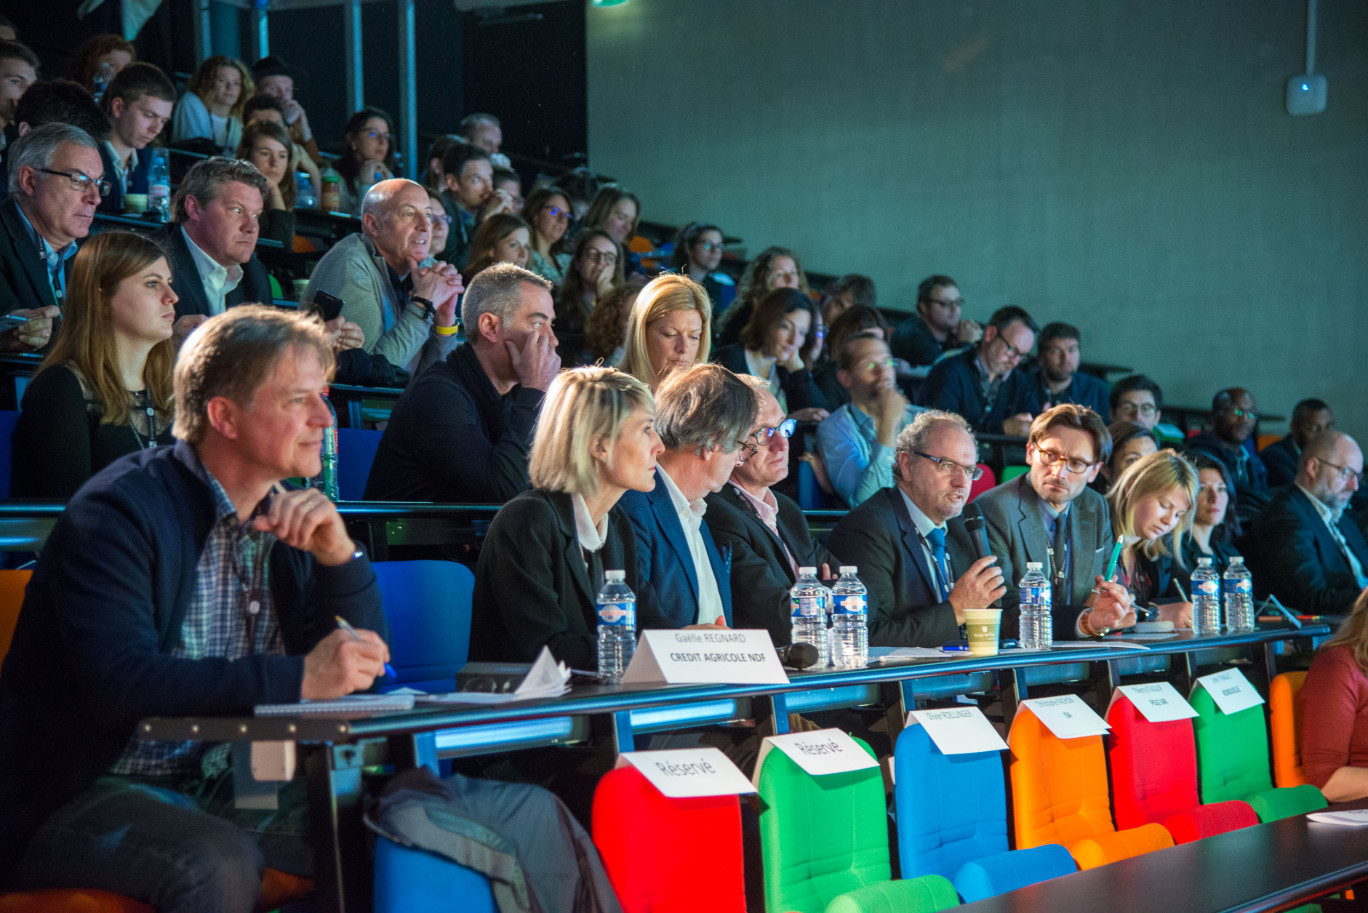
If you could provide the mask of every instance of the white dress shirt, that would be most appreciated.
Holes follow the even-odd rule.
[[[243,268],[235,263],[230,269],[223,266],[198,247],[182,226],[181,231],[190,253],[195,263],[212,315],[219,315],[226,310],[226,295],[237,287],[243,276]]]
[[[657,466],[657,470],[664,481],[666,489],[677,512],[693,561],[698,583],[698,613],[695,624],[711,624],[725,618],[719,587],[711,565],[701,533],[701,524],[707,506],[702,499],[688,500],[661,466]]]

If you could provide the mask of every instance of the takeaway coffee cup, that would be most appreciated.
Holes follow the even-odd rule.
[[[988,656],[997,655],[999,651],[999,632],[1002,609],[966,609],[965,614],[965,622],[967,631],[969,654],[977,656]]]

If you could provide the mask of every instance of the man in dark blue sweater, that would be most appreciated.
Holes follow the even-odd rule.
[[[246,305],[209,320],[181,351],[175,372],[177,444],[128,456],[96,475],[73,498],[49,539],[30,583],[0,680],[0,882],[6,888],[90,887],[128,896],[165,911],[252,911],[265,865],[308,875],[309,854],[301,830],[290,826],[302,803],[249,817],[233,808],[228,746],[135,739],[136,722],[149,716],[250,715],[255,704],[334,698],[370,687],[387,660],[386,627],[374,573],[332,504],[316,490],[287,489],[280,480],[319,473],[321,435],[332,419],[322,396],[333,366],[332,349],[319,323],[272,308]],[[336,615],[359,629],[359,639],[337,628]]]
[[[1033,346],[1039,328],[1028,312],[1019,307],[1008,306],[999,309],[993,314],[980,342],[955,355],[941,359],[931,370],[920,392],[920,404],[963,416],[975,430],[982,433],[1024,436],[1029,432],[1033,416],[1041,409],[1026,372],[1015,369]]]

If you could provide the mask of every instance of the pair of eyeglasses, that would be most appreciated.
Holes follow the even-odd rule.
[[[78,171],[60,171],[37,167],[36,171],[50,175],[67,177],[70,183],[71,189],[84,194],[88,188],[94,187],[102,198],[107,196],[112,186],[110,181],[93,179]]]
[[[1071,474],[1078,475],[1084,473],[1099,461],[1089,461],[1078,458],[1070,458],[1063,454],[1046,449],[1033,447],[1034,453],[1048,468],[1063,463],[1065,467]]]
[[[880,360],[871,360],[865,363],[861,366],[863,369],[871,371],[886,367],[891,368],[896,368],[897,360],[892,357]]]
[[[1158,411],[1158,407],[1151,403],[1138,404],[1132,403],[1122,403],[1117,410],[1118,414],[1124,417],[1133,417],[1138,414],[1147,418],[1155,415]]]
[[[924,458],[936,464],[941,474],[946,475],[960,474],[969,481],[977,481],[983,474],[983,469],[978,466],[967,466],[948,459],[934,456],[921,451],[913,451],[914,454]]]
[[[1227,407],[1220,411],[1239,419],[1247,418],[1252,421],[1257,421],[1261,414],[1256,410],[1245,410],[1235,407]]]
[[[724,249],[724,244],[719,242],[719,243],[701,241],[697,242],[697,246],[708,252],[721,251]]]
[[[600,263],[611,265],[616,263],[618,259],[618,254],[611,252],[607,252],[589,249],[584,252],[585,257],[591,262]]]
[[[441,222],[449,226],[452,224],[453,220],[452,216],[444,212],[440,213],[429,213],[429,219],[435,223],[437,222]]]
[[[553,206],[544,206],[542,210],[549,213],[553,218],[570,220],[573,219],[573,213],[569,210],[563,209]]]
[[[365,135],[372,140],[382,139],[387,143],[393,143],[394,139],[393,134],[387,133],[383,133],[371,130],[372,131],[367,131]]]
[[[1005,338],[999,335],[998,341],[1002,343],[1006,350],[1008,357],[1014,360],[1019,360],[1025,355],[1024,351],[1007,342]]]
[[[930,298],[926,299],[929,303],[941,306],[950,309],[959,309],[963,307],[964,303],[964,299],[946,300]]]
[[[1338,470],[1341,481],[1347,481],[1352,477],[1356,485],[1362,485],[1364,476],[1362,472],[1356,471],[1349,467],[1323,460],[1319,460],[1323,464]]]
[[[748,440],[753,440],[758,447],[767,447],[776,434],[780,437],[786,439],[791,438],[796,429],[797,423],[795,419],[789,418],[784,420],[775,426],[762,427],[750,435]]]

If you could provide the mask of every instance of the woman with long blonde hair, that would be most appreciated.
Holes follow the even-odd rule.
[[[668,373],[708,361],[710,352],[711,302],[706,290],[699,284],[686,276],[666,273],[647,283],[638,296],[629,317],[621,368],[655,390]]]
[[[19,498],[68,499],[87,479],[121,456],[171,442],[174,345],[171,338],[177,297],[171,287],[171,271],[166,253],[148,238],[128,232],[106,232],[91,237],[76,254],[59,331],[50,351],[27,388],[12,443],[12,494]]]
[[[1108,493],[1113,535],[1123,538],[1123,550],[1117,568],[1118,580],[1135,596],[1135,606],[1156,609],[1158,620],[1172,621],[1176,627],[1190,627],[1192,607],[1186,596],[1175,592],[1173,566],[1184,566],[1179,541],[1191,526],[1196,512],[1197,472],[1189,461],[1172,449],[1164,449],[1137,460],[1120,475]]]

